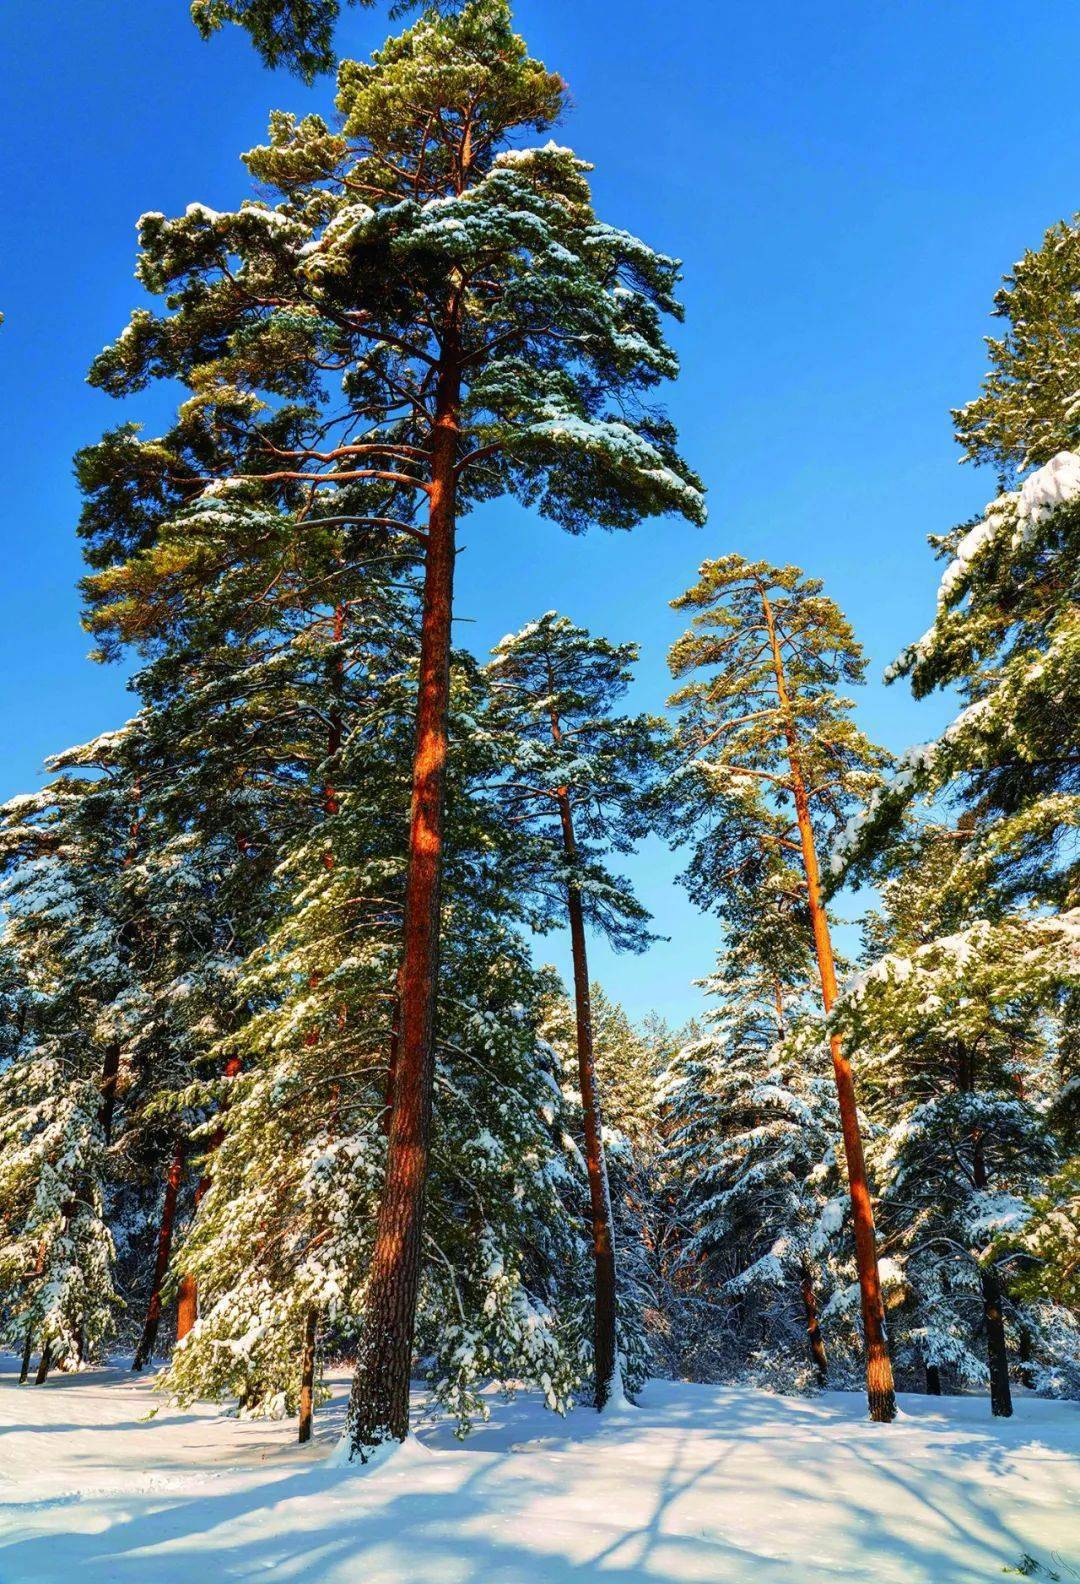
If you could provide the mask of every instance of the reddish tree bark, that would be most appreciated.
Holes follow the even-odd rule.
[[[192,1329],[198,1317],[198,1289],[196,1277],[188,1273],[183,1273],[178,1286],[177,1341],[181,1341]],[[195,1190],[193,1207],[195,1214],[211,1183],[212,1179],[209,1172],[204,1172]],[[234,1078],[241,1068],[240,1056],[229,1056],[225,1062],[224,1077]],[[220,1146],[224,1137],[224,1127],[220,1122],[211,1139],[209,1155],[213,1155]],[[228,1108],[228,1093],[223,1098],[221,1109],[223,1114]]]
[[[416,734],[415,741],[397,1046],[385,1182],[379,1210],[358,1359],[350,1399],[347,1429],[354,1455],[365,1459],[367,1451],[389,1439],[404,1440],[408,1432],[409,1386],[422,1246],[425,1191],[428,1170],[434,1065],[433,1039],[437,986],[455,539],[456,476],[461,381],[456,310],[443,341],[433,426]]]
[[[167,1174],[161,1221],[159,1230],[151,1292],[142,1335],[134,1356],[132,1370],[138,1371],[151,1361],[159,1327],[162,1307],[162,1288],[170,1257],[177,1200],[183,1172],[183,1140],[177,1142]]]
[[[867,1396],[871,1418],[881,1423],[895,1419],[896,1406],[878,1269],[874,1221],[859,1124],[852,1069],[836,1033],[829,1039],[843,1135],[853,1221],[865,1348]],[[835,965],[828,922],[821,896],[820,875],[810,814],[809,799],[802,771],[797,732],[772,607],[763,591],[762,604],[769,638],[773,669],[788,751],[788,757],[823,1004],[826,1014],[831,1011],[837,996]]]
[[[808,1341],[818,1384],[823,1387],[827,1384],[828,1374],[826,1351],[817,1316],[817,1301],[811,1273],[805,1265],[801,1275],[800,1289],[806,1320]]]

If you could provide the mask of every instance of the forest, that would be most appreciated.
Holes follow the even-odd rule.
[[[1001,275],[982,381],[951,413],[959,456],[993,478],[985,511],[963,522],[911,523],[929,624],[892,663],[886,681],[948,707],[946,729],[897,755],[863,729],[864,642],[815,567],[747,555],[669,416],[683,267],[595,203],[591,165],[557,140],[569,88],[523,41],[505,0],[472,0],[405,15],[370,57],[338,61],[336,0],[195,0],[194,23],[208,35],[239,23],[266,64],[323,84],[324,114],[272,110],[265,142],[244,153],[240,206],[140,216],[136,274],[143,301],[89,367],[90,387],[123,401],[123,418],[78,453],[83,622],[99,662],[131,673],[131,718],[50,758],[44,782],[0,807],[0,1331],[28,1403],[116,1357],[174,1407],[213,1402],[309,1442],[341,1369],[352,1383],[332,1462],[360,1469],[409,1439],[411,1390],[464,1437],[490,1417],[492,1387],[534,1394],[553,1411],[629,1412],[651,1379],[795,1395],[856,1391],[864,1415],[896,1434],[897,1394],[971,1397],[986,1418],[1008,1419],[1016,1397],[1080,1397],[1080,1086],[1078,1082],[1080,735],[1080,222],[1058,219]],[[469,512],[502,501],[580,537],[674,516],[699,527],[698,563],[659,565],[655,598],[680,614],[663,713],[636,705],[639,646],[575,622],[575,591],[482,653],[468,646],[453,588]],[[596,946],[643,955],[666,929],[622,871],[645,839],[671,847],[712,967],[691,1020],[630,1016],[589,964]],[[172,412],[164,429],[129,416],[152,397]],[[569,974],[546,961],[557,938],[569,940]]]

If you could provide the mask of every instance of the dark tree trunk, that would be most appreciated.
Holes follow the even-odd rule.
[[[459,437],[460,377],[455,330],[445,337],[433,432],[418,696],[397,1043],[385,1182],[378,1214],[365,1311],[346,1429],[352,1456],[366,1462],[369,1453],[387,1440],[404,1440],[408,1433],[410,1375],[421,1259],[434,1075],[434,1031],[439,959],[440,908],[455,546],[456,461]]]
[[[612,1209],[602,1134],[602,1120],[596,1077],[587,952],[582,899],[576,885],[566,890],[572,949],[579,1086],[583,1112],[594,1259],[594,1405],[600,1412],[611,1396],[617,1364],[616,1316],[616,1265]],[[558,800],[566,857],[572,864],[577,854],[568,792],[560,789]]]
[[[316,1355],[317,1312],[313,1306],[306,1313],[301,1365],[301,1384],[299,1406],[299,1422],[298,1439],[301,1444],[310,1440],[312,1433],[314,1402],[314,1386]]]
[[[143,1331],[133,1361],[132,1369],[138,1372],[152,1360],[160,1321],[162,1306],[162,1287],[169,1263],[178,1194],[183,1172],[183,1144],[181,1140],[176,1146],[166,1177],[166,1185],[157,1245],[152,1285]]]
[[[25,1384],[28,1378],[30,1361],[32,1352],[33,1336],[33,1330],[28,1328],[25,1337],[19,1379],[19,1385]]]
[[[871,1420],[888,1423],[895,1418],[896,1406],[877,1259],[875,1227],[859,1124],[852,1070],[838,1035],[831,1036],[830,1043],[848,1174],[863,1325],[868,1403]],[[772,609],[767,597],[761,596],[769,637],[778,699],[787,737],[792,796],[795,803],[810,913],[825,1012],[831,1012],[837,993],[835,966],[827,917],[821,898],[820,878],[807,791],[802,772],[798,741]]]
[[[926,1383],[926,1394],[937,1396],[942,1395],[942,1387],[939,1366],[927,1363],[925,1367]]]
[[[101,1099],[98,1112],[98,1120],[102,1128],[106,1144],[110,1144],[115,1108],[119,1069],[120,1053],[120,1045],[111,1045],[106,1049],[103,1065],[100,1089]]]
[[[40,1359],[39,1366],[35,1379],[35,1385],[41,1385],[46,1381],[52,1364],[52,1352],[51,1343],[47,1342],[44,1348]]]
[[[818,1385],[823,1387],[827,1385],[828,1376],[827,1357],[818,1319],[816,1295],[810,1271],[804,1267],[801,1277],[801,1295],[805,1314],[809,1346]]]
[[[1010,1387],[1003,1315],[1003,1293],[999,1275],[991,1262],[979,1267],[983,1301],[992,1415],[1009,1418],[1013,1412]],[[973,1136],[972,1166],[974,1185],[982,1193],[988,1188],[988,1174],[983,1133],[979,1129]],[[974,1074],[969,1064],[965,1074],[963,1087],[969,1091],[974,1087]]]
[[[1009,1417],[1013,1414],[1002,1305],[1003,1300],[1001,1284],[997,1272],[992,1265],[985,1265],[980,1270],[985,1322],[987,1354],[990,1377],[990,1397],[993,1416]]]

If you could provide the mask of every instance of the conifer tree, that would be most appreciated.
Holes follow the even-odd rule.
[[[408,675],[382,678],[368,719],[356,718],[341,749],[335,780],[336,810],[325,828],[298,840],[282,861],[281,915],[268,940],[254,952],[241,982],[255,1013],[226,1046],[242,1055],[213,1159],[211,1183],[183,1253],[199,1280],[202,1316],[172,1360],[167,1382],[180,1398],[235,1396],[249,1414],[300,1412],[303,1439],[321,1391],[316,1355],[349,1347],[359,1321],[385,1157],[387,1095],[405,851],[411,691]],[[492,1376],[540,1386],[553,1406],[565,1406],[580,1370],[576,1300],[568,1281],[577,1268],[561,1141],[566,1122],[536,1025],[542,985],[508,923],[515,904],[498,906],[492,893],[506,845],[467,786],[469,774],[490,768],[485,734],[474,743],[476,702],[468,662],[456,670],[451,730],[459,742],[450,783],[445,904],[451,929],[441,975],[432,1170],[418,1306],[418,1348],[436,1399],[454,1415],[462,1432],[485,1405],[477,1388]]]
[[[600,640],[552,611],[496,645],[487,673],[492,693],[491,720],[504,739],[509,766],[498,787],[499,797],[526,848],[530,876],[538,894],[537,925],[549,927],[562,912],[568,922],[572,945],[576,1054],[589,1180],[594,1261],[594,1334],[595,1406],[602,1411],[613,1390],[621,1397],[617,1340],[617,1279],[613,1213],[603,1139],[602,1109],[587,950],[586,926],[600,931],[616,948],[642,950],[649,942],[645,912],[623,881],[608,871],[604,858],[610,851],[627,852],[646,833],[645,800],[656,770],[659,748],[658,723],[646,717],[613,716],[613,707],[628,689],[636,648]]]
[[[975,820],[965,868],[954,877],[975,895],[991,884],[1015,902],[1030,898],[1058,909],[1076,907],[1080,892],[1075,833],[1080,817],[1080,752],[1073,701],[1080,686],[1080,449],[1075,393],[1080,376],[1080,350],[1074,333],[1080,266],[1080,229],[1063,224],[1049,230],[1039,251],[1026,253],[997,296],[995,312],[1009,322],[1005,336],[989,342],[992,367],[979,397],[953,415],[966,457],[995,466],[1004,487],[978,519],[930,540],[945,562],[933,625],[887,669],[887,681],[907,676],[917,698],[946,687],[958,691],[964,707],[937,741],[909,748],[896,773],[846,833],[833,858],[835,872],[860,873],[915,799],[948,797]]]
[[[836,1240],[843,1221],[842,1185],[836,1180],[838,1144],[827,1077],[820,1065],[821,1031],[808,1006],[812,950],[806,914],[766,883],[724,925],[731,943],[703,988],[721,1004],[707,1013],[703,1031],[675,1053],[660,1082],[667,1126],[664,1169],[678,1196],[678,1216],[684,1231],[678,1255],[691,1287],[718,1286],[727,1302],[721,1321],[689,1339],[694,1351],[711,1353],[724,1373],[762,1372],[766,1379],[800,1381],[806,1373],[795,1338],[801,1317],[814,1376],[824,1386],[828,1362],[819,1320],[822,1269],[836,1267]]]
[[[109,1196],[114,1169],[110,1156],[121,1086],[129,1082],[132,1040],[146,1007],[131,961],[128,922],[119,908],[115,884],[129,842],[130,786],[122,776],[103,773],[115,766],[115,737],[107,736],[53,763],[63,773],[39,792],[5,804],[0,846],[4,869],[5,1022],[11,1031],[11,1060],[0,1075],[3,1120],[0,1124],[0,1273],[3,1295],[0,1308],[6,1341],[22,1350],[24,1379],[33,1348],[40,1349],[39,1385],[54,1365],[71,1370],[96,1357],[115,1326],[121,1302],[115,1279],[115,1244],[109,1224]],[[71,760],[98,773],[74,775],[67,767]]]
[[[824,1010],[830,1013],[837,995],[835,961],[819,877],[818,844],[853,798],[865,796],[883,759],[850,720],[850,703],[835,692],[840,681],[859,681],[865,664],[847,621],[817,583],[794,567],[777,568],[734,555],[703,564],[697,584],[673,602],[676,608],[696,610],[690,630],[672,647],[672,674],[707,673],[687,683],[672,699],[680,710],[678,732],[688,758],[689,818],[699,812],[713,827],[697,841],[690,874],[709,877],[711,894],[762,864],[764,853],[797,855],[802,872],[799,899],[809,912]],[[850,1063],[837,1034],[830,1041],[844,1142],[861,1294],[868,1402],[873,1419],[892,1420],[895,1410],[871,1204]]]
[[[953,414],[966,459],[996,467],[1000,492],[978,519],[930,540],[945,561],[932,627],[888,669],[887,680],[907,675],[917,697],[946,686],[957,689],[964,707],[937,741],[908,749],[895,776],[872,796],[868,808],[850,822],[831,858],[835,877],[886,877],[893,910],[903,874],[913,895],[932,899],[927,916],[942,930],[937,941],[925,933],[926,920],[908,919],[898,948],[889,934],[875,944],[885,953],[880,971],[891,984],[896,974],[888,960],[918,951],[919,976],[935,971],[950,983],[943,997],[946,1026],[957,1021],[991,1092],[1004,1078],[1027,1083],[1012,1051],[1004,1068],[1003,1007],[1014,992],[1025,1047],[1038,1047],[1047,1028],[1063,1017],[1066,1034],[1053,1040],[1061,1095],[1025,1121],[1034,1166],[1057,1130],[1064,1150],[1075,1149],[1075,1133],[1064,1125],[1074,1055],[1067,1031],[1070,1002],[1075,1001],[1076,963],[1057,978],[1036,970],[1046,957],[1046,927],[1056,918],[1055,962],[1068,963],[1079,890],[1075,835],[1080,807],[1080,759],[1072,700],[1080,683],[1077,581],[1080,479],[1075,392],[1080,366],[1075,334],[1080,232],[1073,223],[1047,231],[1041,248],[1024,254],[994,301],[1006,333],[988,341],[991,365],[979,397]],[[1003,1251],[1041,1248],[1041,1229],[1053,1221],[1056,1191],[1047,1189],[1025,1231],[999,1229],[996,1239],[958,1238],[994,1282]],[[1017,963],[994,959],[994,950],[1026,941],[1021,960],[1033,971],[1017,985]],[[1007,1273],[1017,1292],[1037,1289],[1031,1270],[1010,1262]],[[983,1009],[985,1024],[978,1028],[952,1004],[954,994]],[[999,1410],[1006,1404],[1007,1378],[999,1356],[993,1393]],[[920,1011],[908,1008],[907,1035],[916,1039]],[[943,805],[959,815],[951,831],[940,825]],[[1000,1356],[1005,1337],[995,1325]],[[1067,1161],[1057,1180],[1068,1183]]]
[[[1046,1012],[1075,970],[1075,949],[1057,920],[996,914],[972,920],[955,873],[964,866],[964,833],[928,823],[904,843],[883,886],[884,911],[869,923],[869,969],[846,986],[837,1016],[845,1037],[857,1051],[864,1084],[885,1121],[874,1147],[883,1234],[903,1263],[910,1299],[901,1317],[935,1391],[944,1367],[969,1384],[989,1382],[992,1412],[1012,1414],[1006,1329],[1025,1344],[1031,1376],[1057,1370],[1053,1338],[1063,1319],[1010,1296],[1011,1281],[1026,1268],[1022,1235],[1031,1226],[1034,1202],[1058,1159],[1047,1120],[1056,1085]],[[982,1365],[973,1350],[980,1332],[987,1359]]]
[[[332,70],[335,63],[333,42],[335,28],[342,10],[342,0],[192,0],[190,8],[193,21],[203,37],[208,38],[228,23],[238,24],[247,31],[262,60],[270,67],[285,65],[309,82],[318,74]],[[371,5],[374,0],[345,0],[349,4]],[[396,6],[394,11],[406,10],[408,6]]]
[[[123,337],[96,360],[91,380],[121,396],[161,376],[179,379],[193,394],[162,439],[143,442],[129,427],[107,437],[83,466],[92,496],[84,525],[102,607],[98,627],[115,630],[143,566],[170,547],[190,580],[208,569],[192,556],[187,530],[228,491],[259,513],[282,512],[297,539],[331,520],[380,524],[422,546],[424,583],[412,818],[389,1158],[348,1435],[357,1457],[405,1433],[430,1129],[455,525],[470,503],[510,492],[569,529],[629,527],[645,515],[671,510],[702,520],[701,488],[676,455],[673,431],[641,398],[676,367],[661,331],[662,315],[676,312],[677,265],[593,215],[583,163],[566,149],[510,147],[523,132],[548,127],[561,111],[563,84],[527,55],[501,0],[475,0],[453,19],[428,17],[378,52],[370,65],[346,62],[339,73],[340,133],[317,117],[274,116],[269,146],[245,156],[251,174],[280,197],[222,215],[195,204],[177,221],[149,214],[141,222],[140,280],[170,304],[162,316],[138,309]],[[257,531],[242,548],[256,562],[263,552]]]

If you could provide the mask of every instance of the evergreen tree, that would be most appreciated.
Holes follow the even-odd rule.
[[[835,962],[819,878],[817,846],[852,800],[866,794],[883,759],[850,720],[850,704],[834,691],[841,681],[859,681],[865,665],[849,625],[819,585],[793,567],[779,569],[734,555],[702,565],[698,583],[673,603],[696,611],[690,630],[672,647],[672,674],[708,673],[686,684],[672,700],[680,709],[678,733],[687,757],[688,820],[702,815],[712,828],[698,838],[690,870],[691,882],[700,876],[709,899],[778,858],[794,852],[801,863],[800,903],[808,909],[825,1013],[830,1013],[837,994]],[[830,1041],[844,1140],[861,1293],[868,1401],[873,1419],[892,1420],[895,1410],[871,1206],[850,1063],[836,1034]]]
[[[4,868],[4,1016],[11,1059],[0,1074],[3,1122],[0,1126],[0,1312],[7,1344],[22,1349],[24,1379],[34,1346],[40,1348],[39,1385],[55,1364],[68,1370],[96,1357],[114,1329],[122,1301],[115,1279],[115,1245],[109,1222],[113,1142],[118,1095],[130,1078],[133,1035],[146,1008],[137,977],[131,972],[129,924],[118,909],[115,876],[122,871],[130,837],[131,789],[122,776],[107,773],[115,764],[116,737],[107,736],[70,756],[99,774],[62,774],[38,793],[11,800],[4,808],[0,847]]]
[[[498,786],[499,797],[524,844],[524,859],[537,894],[536,924],[549,927],[562,912],[568,922],[572,944],[576,1054],[590,1191],[594,1268],[595,1407],[602,1410],[614,1388],[619,1396],[616,1299],[617,1277],[612,1202],[603,1142],[602,1090],[597,1081],[597,1036],[589,982],[586,925],[600,931],[616,948],[642,950],[650,942],[645,913],[622,879],[609,873],[604,859],[610,851],[627,852],[646,834],[645,801],[659,757],[658,723],[646,717],[613,716],[613,707],[628,689],[636,647],[612,645],[551,612],[497,644],[487,674],[492,693],[490,719],[505,742],[508,767]]]
[[[360,1320],[386,1152],[388,1060],[392,1061],[395,965],[404,877],[411,688],[404,676],[382,680],[370,721],[355,724],[343,745],[335,779],[336,810],[326,829],[298,842],[284,861],[281,922],[250,961],[242,983],[255,1013],[226,1048],[242,1055],[214,1154],[211,1184],[184,1252],[199,1278],[204,1313],[171,1364],[168,1382],[181,1398],[235,1396],[249,1413],[301,1412],[302,1437],[319,1391],[314,1353],[348,1347]],[[468,784],[469,774],[489,773],[487,736],[476,739],[473,668],[465,661],[456,671],[451,731],[456,741],[448,809],[446,900],[449,934],[441,976],[436,1119],[417,1325],[418,1347],[435,1396],[465,1427],[485,1407],[476,1390],[492,1376],[539,1386],[555,1408],[567,1404],[580,1369],[578,1307],[571,1280],[578,1267],[562,1141],[566,1124],[546,1051],[535,1035],[543,982],[528,968],[523,944],[505,924],[516,904],[501,889],[503,843]]]
[[[335,28],[342,10],[342,0],[192,0],[190,8],[193,21],[203,37],[208,38],[228,23],[238,24],[247,31],[262,60],[270,67],[285,65],[309,82],[318,74],[332,70],[335,63],[333,42]],[[371,5],[373,0],[346,0],[350,4]],[[409,6],[395,6],[394,11],[407,10]]]
[[[821,1067],[822,1032],[808,1005],[811,959],[809,931],[788,902],[765,887],[745,900],[739,924],[726,924],[731,943],[703,988],[721,1004],[706,1015],[704,1030],[675,1054],[660,1083],[667,1123],[664,1169],[677,1194],[684,1287],[718,1288],[726,1301],[719,1315],[704,1305],[705,1324],[692,1325],[684,1344],[698,1363],[710,1358],[710,1372],[741,1380],[748,1371],[769,1381],[803,1382],[810,1364],[819,1384],[826,1384],[827,1359],[819,1321],[822,1270],[834,1277],[844,1201],[837,1165],[837,1138],[828,1078]],[[803,1365],[800,1330],[809,1344],[809,1357]]]
[[[1057,921],[1004,915],[971,921],[954,875],[965,859],[956,833],[930,824],[912,839],[883,889],[885,908],[869,929],[871,967],[847,987],[837,1015],[846,1037],[857,1050],[864,1083],[884,1121],[873,1151],[880,1193],[882,1231],[890,1248],[902,1259],[909,1300],[902,1315],[908,1353],[921,1359],[931,1390],[939,1390],[942,1367],[967,1383],[989,1382],[993,1413],[1011,1414],[1007,1327],[1029,1359],[1028,1374],[1057,1371],[1053,1338],[1064,1318],[1010,1296],[1011,1281],[1026,1265],[1022,1237],[1056,1157],[1047,1115],[1056,1084],[1046,1009],[1076,964]],[[981,1365],[972,1348],[981,1332],[987,1361]]]
[[[584,165],[564,148],[510,148],[517,134],[549,126],[562,108],[562,82],[526,55],[501,0],[477,0],[443,23],[430,16],[378,52],[370,65],[345,62],[339,74],[340,134],[317,117],[274,116],[269,146],[245,156],[251,175],[281,196],[277,207],[250,202],[228,215],[194,204],[180,220],[143,216],[139,279],[172,306],[161,316],[139,309],[122,338],[95,361],[92,382],[122,396],[161,376],[179,379],[193,392],[167,435],[148,443],[126,428],[106,438],[83,466],[92,493],[83,529],[100,572],[91,587],[102,631],[124,626],[124,599],[146,565],[173,555],[190,578],[201,572],[187,529],[225,493],[286,515],[297,539],[327,519],[384,523],[423,547],[424,583],[412,822],[389,1156],[348,1436],[357,1457],[405,1433],[430,1129],[455,525],[470,503],[510,492],[569,529],[629,527],[646,514],[674,510],[701,521],[701,489],[676,455],[672,429],[643,404],[642,395],[676,370],[661,333],[661,315],[675,312],[676,264],[593,216]],[[262,546],[254,534],[244,548],[257,560]],[[341,372],[336,395],[325,376]]]
[[[888,669],[887,680],[908,677],[917,698],[946,687],[957,690],[964,707],[937,741],[908,749],[896,774],[847,832],[832,860],[836,873],[864,871],[915,798],[946,796],[976,821],[963,872],[955,877],[975,898],[991,884],[1015,901],[1030,897],[1057,909],[1075,907],[1080,893],[1076,830],[1080,815],[1080,753],[1073,701],[1080,686],[1080,448],[1076,448],[1080,351],[1073,333],[1080,268],[1080,231],[1062,224],[1048,232],[1041,250],[1025,254],[996,300],[996,312],[1010,321],[1005,337],[989,341],[992,365],[981,396],[957,413],[958,437],[968,458],[995,464],[1004,483],[1039,463],[1012,489],[1002,489],[980,518],[930,540],[947,564],[940,583],[933,626]]]

